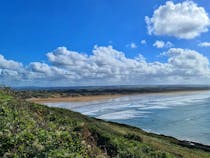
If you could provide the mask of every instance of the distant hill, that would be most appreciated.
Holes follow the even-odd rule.
[[[50,108],[46,106],[27,102],[15,94],[17,93],[7,88],[2,88],[0,91],[0,157],[7,158],[34,158],[32,157],[41,158],[49,157],[54,158],[101,158],[105,157],[128,158],[206,158],[210,158],[210,147],[192,142],[180,141],[171,137],[168,137],[145,132],[140,129],[133,127],[91,118],[72,111],[59,108]]]
[[[96,89],[139,89],[144,88],[142,89],[149,88],[162,88],[164,89],[171,88],[175,89],[173,88],[210,88],[210,85],[198,84],[177,84],[177,85],[172,84],[166,85],[168,84],[161,85],[157,85],[153,84],[155,85],[118,85],[100,86],[78,86],[60,87],[45,87],[33,86],[17,87],[13,87],[13,89],[18,90],[64,90],[81,89],[87,89],[91,90]]]
[[[206,90],[210,90],[210,86],[206,85],[155,85],[147,86],[143,85],[145,86],[98,86],[92,87],[88,86],[84,87],[27,87],[17,88],[14,90],[18,91],[18,95],[25,99],[28,98],[45,98],[58,96],[61,97],[69,97],[82,96],[103,95],[124,94],[132,94],[153,93],[168,92],[187,91]]]

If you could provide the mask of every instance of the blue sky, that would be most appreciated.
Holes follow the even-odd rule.
[[[118,48],[125,49],[125,45],[133,41],[140,42],[141,38],[143,39],[147,37],[144,16],[152,12],[152,4],[150,10],[147,4],[138,3],[141,1],[126,2],[122,3],[122,1],[79,1],[81,0],[75,1],[63,0],[62,3],[59,1],[46,1],[39,0],[37,1],[12,1],[17,3],[11,3],[11,1],[1,1],[0,9],[1,11],[0,19],[2,19],[1,28],[1,35],[0,40],[1,45],[0,50],[6,57],[20,61],[24,63],[28,63],[32,61],[40,60],[44,60],[45,53],[59,46],[65,46],[69,48],[89,53],[95,44],[102,45],[109,45],[111,40],[114,46]],[[137,52],[136,50],[131,52],[131,56]],[[148,10],[142,9],[144,8],[148,8]]]
[[[155,8],[166,2],[162,0],[151,0],[150,2],[135,0],[130,1],[126,0],[125,1],[117,0],[113,1],[101,0],[80,0],[76,1],[66,0],[58,1],[60,0],[38,0],[34,1],[30,0],[5,0],[0,2],[0,8],[1,12],[0,16],[1,22],[0,31],[0,51],[6,58],[17,60],[24,63],[28,63],[32,61],[36,61],[45,60],[45,53],[60,46],[65,46],[73,50],[90,53],[90,52],[95,44],[105,46],[111,44],[118,49],[127,51],[126,45],[132,42],[139,44],[141,40],[146,39],[150,45],[156,40],[168,40],[174,42],[176,46],[184,48],[186,47],[198,50],[202,50],[202,52],[209,56],[208,49],[203,49],[195,47],[198,41],[208,40],[209,34],[203,34],[202,36],[190,41],[182,40],[178,40],[174,38],[150,36],[147,33],[146,25],[144,20],[145,16],[151,16]],[[161,51],[149,46],[140,46],[138,49],[130,50],[126,55],[131,57],[138,53],[144,54],[148,60],[154,60],[155,56]],[[206,10],[210,12],[210,7],[206,8],[210,2],[206,1],[196,1],[196,3],[204,5]]]
[[[55,53],[54,50],[60,49],[57,47],[66,47],[70,52],[74,51],[80,54],[93,55],[94,46],[98,45],[96,49],[104,47],[112,46],[113,49],[123,53],[127,59],[133,59],[140,54],[145,58],[148,65],[157,61],[161,63],[166,63],[170,58],[165,56],[160,57],[162,53],[167,52],[171,49],[182,49],[185,56],[188,52],[186,49],[196,52],[209,60],[210,56],[208,42],[210,42],[210,33],[205,29],[209,29],[209,23],[203,24],[199,24],[199,16],[188,23],[181,21],[177,27],[195,24],[195,28],[186,28],[187,31],[192,30],[188,33],[197,33],[198,35],[192,35],[188,38],[186,34],[181,35],[177,37],[174,33],[179,29],[175,28],[171,34],[163,30],[155,30],[149,35],[148,25],[145,20],[146,15],[150,18],[154,17],[154,12],[162,6],[167,6],[167,1],[161,0],[140,1],[138,0],[114,0],[79,0],[75,1],[69,0],[35,0],[2,0],[0,3],[0,18],[1,22],[0,29],[0,54],[4,57],[4,61],[12,61],[21,65],[22,72],[16,72],[19,75],[15,81],[8,74],[6,77],[2,75],[2,83],[10,85],[18,84],[23,85],[26,79],[28,85],[33,85],[33,81],[39,82],[43,85],[47,84],[40,81],[42,77],[38,79],[34,79],[30,77],[25,77],[26,70],[32,72],[35,68],[31,68],[31,63],[35,62],[47,65],[49,69],[53,69],[57,68],[75,74],[75,69],[71,70],[64,65],[62,66],[55,63],[46,56],[47,52]],[[205,0],[183,1],[175,0],[170,2],[177,7],[180,3],[183,9],[185,3],[194,3],[190,7],[194,6],[195,10],[190,10],[196,13],[200,6],[205,11],[207,18],[210,11],[210,2]],[[84,76],[77,81],[70,79],[60,82],[59,78],[52,80],[59,85],[68,85],[66,82],[76,85],[85,84],[86,77]],[[139,84],[144,82],[148,76],[139,76],[134,79],[127,79],[127,83]],[[93,76],[88,76],[89,80],[86,84],[101,84],[99,79],[95,80]],[[150,82],[154,83],[165,82],[165,78],[152,81]],[[112,84],[120,83],[124,83],[121,77],[120,82],[111,82],[107,80],[105,82]],[[94,74],[101,74],[101,70],[97,70]],[[11,69],[1,66],[2,72],[6,69]],[[172,15],[169,8],[167,14]],[[153,74],[149,74],[149,78],[153,78]],[[208,43],[204,46],[201,46],[203,42]],[[186,17],[189,21],[189,16],[187,12]],[[159,24],[158,20],[152,24]],[[193,84],[195,79],[190,79]],[[199,12],[202,18],[204,14]],[[159,68],[153,71],[160,71]],[[189,69],[185,71],[189,74]],[[190,80],[188,75],[186,80]],[[144,40],[145,44],[140,43]],[[159,48],[156,47],[159,42]],[[89,59],[88,63],[93,61]],[[68,57],[72,59],[70,54]],[[167,81],[169,84],[171,81]],[[168,41],[169,45],[166,44]]]

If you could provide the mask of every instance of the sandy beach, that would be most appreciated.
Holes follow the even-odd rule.
[[[122,96],[124,95],[116,94],[114,95],[99,95],[85,96],[69,97],[63,97],[47,98],[31,98],[26,100],[28,101],[38,103],[48,103],[63,102],[83,102],[92,101],[99,100],[110,99],[117,98]]]

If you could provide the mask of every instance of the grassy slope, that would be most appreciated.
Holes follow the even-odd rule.
[[[192,149],[178,145],[178,141],[172,138],[150,134],[136,128],[86,117],[86,116],[68,110],[56,108],[51,108],[41,105],[26,102],[16,97],[9,91],[7,92],[0,90],[0,157],[70,157],[74,158],[79,157],[117,157],[121,158],[126,157],[132,157],[136,158],[140,157],[145,158],[163,158],[184,157],[189,158],[210,157],[210,153],[197,149]]]

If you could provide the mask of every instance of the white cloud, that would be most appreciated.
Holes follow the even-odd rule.
[[[12,60],[8,60],[3,57],[5,56],[0,55],[0,69],[16,70],[18,70],[22,68],[22,64]]]
[[[145,40],[141,40],[140,44],[141,43],[143,45],[147,44],[147,41]]]
[[[137,47],[137,45],[133,42],[131,43],[126,45],[126,47],[130,47],[132,49],[136,49]]]
[[[158,40],[154,42],[156,43],[153,44],[154,47],[159,48],[168,48],[173,47],[173,44],[172,43],[168,41],[166,42]]]
[[[163,48],[165,44],[164,41],[157,41],[152,45],[155,47],[159,48]]]
[[[24,72],[24,69],[22,64],[18,62],[12,60],[8,60],[3,57],[5,56],[0,55],[0,84],[11,84],[15,81],[20,81],[21,83],[21,80],[23,76],[22,76]]]
[[[165,47],[168,48],[175,46],[172,44],[174,43],[169,42],[168,40],[165,44]]]
[[[50,66],[44,63],[37,62],[33,62],[27,67],[27,71],[29,72],[27,76],[29,77],[27,78],[33,79],[42,78],[40,79],[46,78],[52,80],[64,78],[67,72],[66,70],[62,68],[63,69],[54,66]]]
[[[188,0],[181,3],[174,4],[174,2],[172,1],[168,1],[163,5],[162,5],[154,11],[153,15],[150,19],[147,15],[145,18],[147,25],[148,32],[151,36],[151,34],[158,35],[162,35],[173,36],[182,39],[192,39],[198,36],[202,33],[208,31],[208,26],[210,25],[210,21],[207,13],[204,8],[199,6],[195,3],[192,1],[188,1]]]
[[[203,47],[210,47],[210,42],[201,42],[203,43],[199,43],[198,46]]]
[[[176,74],[183,77],[186,76],[197,76],[198,78],[202,76],[205,77],[209,77],[210,73],[209,64],[209,62],[207,58],[201,54],[193,50],[176,48],[170,48],[168,52],[164,53],[165,55],[169,56],[168,63],[173,66],[174,71],[173,72],[174,75],[177,75]]]
[[[0,82],[12,85],[21,85],[48,86],[53,86],[90,85],[102,85],[125,84],[144,84],[167,83],[209,83],[210,75],[209,61],[206,57],[196,51],[178,48],[172,48],[162,54],[169,59],[165,62],[148,62],[141,54],[134,58],[128,58],[124,53],[113,48],[112,46],[102,47],[95,46],[91,54],[89,55],[69,50],[65,47],[59,47],[51,52],[47,53],[48,61],[49,64],[40,62],[33,62],[23,68],[22,64],[14,61],[8,60],[1,56],[0,60],[7,64],[1,64],[0,71]],[[21,70],[21,71],[17,69],[18,66]]]
[[[137,48],[137,45],[135,43],[131,43],[130,47],[131,45],[131,49],[132,47],[133,49]]]

